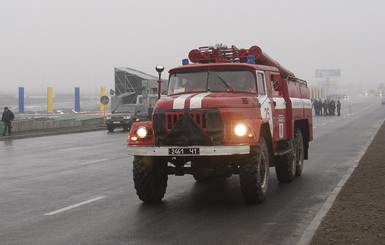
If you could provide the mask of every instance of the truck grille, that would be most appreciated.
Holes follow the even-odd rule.
[[[153,120],[155,139],[155,144],[159,146],[166,145],[177,145],[181,146],[198,145],[219,145],[223,143],[224,133],[224,127],[221,114],[218,108],[211,108],[206,110],[178,111],[163,111],[155,110],[153,116]]]
[[[168,134],[171,130],[180,119],[184,113],[185,112],[166,112],[166,130]],[[200,126],[203,131],[207,132],[207,120],[206,115],[205,113],[197,112],[189,112],[188,114],[190,115],[193,120],[194,121]]]

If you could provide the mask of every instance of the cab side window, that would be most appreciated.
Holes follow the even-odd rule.
[[[257,82],[258,94],[261,95],[266,95],[266,91],[265,80],[264,73],[261,72],[257,72]]]
[[[281,83],[280,84],[281,77],[277,75],[273,75],[271,76],[271,80],[273,95],[276,96],[282,96],[282,92]]]

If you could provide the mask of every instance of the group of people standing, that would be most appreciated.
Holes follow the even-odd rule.
[[[334,116],[336,115],[335,112],[337,109],[337,115],[340,116],[341,114],[341,103],[339,99],[336,104],[332,98],[331,100],[327,100],[325,99],[323,103],[321,100],[315,100],[313,101],[313,105],[315,112],[315,116]]]

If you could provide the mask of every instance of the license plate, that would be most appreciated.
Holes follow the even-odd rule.
[[[168,153],[169,151],[169,155],[199,155],[200,153],[199,148],[169,148]]]

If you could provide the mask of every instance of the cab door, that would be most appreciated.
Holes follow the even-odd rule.
[[[286,107],[286,102],[282,94],[281,81],[281,77],[278,75],[272,75],[269,82],[270,82],[272,90],[273,110],[274,135],[274,141],[278,141],[287,139],[286,126],[287,128]]]
[[[273,117],[272,104],[273,102],[270,96],[269,96],[267,88],[266,83],[265,73],[262,71],[257,71],[256,76],[257,74],[257,90],[258,100],[261,106],[261,116],[264,122],[268,122],[270,131],[272,137],[274,137],[273,122]]]

